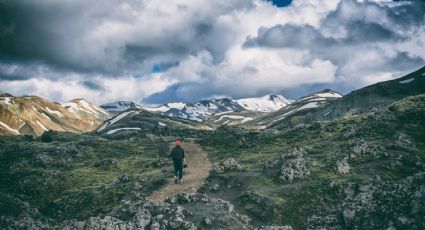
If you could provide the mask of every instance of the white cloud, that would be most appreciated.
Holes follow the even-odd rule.
[[[77,98],[87,98],[95,103],[100,104],[117,100],[133,100],[137,102],[142,102],[137,98],[143,98],[164,90],[174,83],[172,80],[164,78],[162,73],[156,73],[140,78],[125,76],[118,78],[109,78],[105,79],[100,77],[94,77],[92,81],[99,85],[103,89],[97,90],[99,89],[94,90],[82,84],[78,76],[70,76],[66,77],[66,80],[55,80],[43,78],[33,78],[22,81],[4,81],[0,82],[0,91],[7,92],[17,96],[22,94],[22,92],[32,92],[30,94],[52,99],[59,102],[65,102]]]
[[[317,84],[333,84],[337,89],[340,84],[347,88],[352,89],[411,70],[420,59],[425,60],[424,39],[424,27],[420,17],[421,8],[405,8],[412,11],[413,19],[406,13],[392,9],[411,4],[382,0],[361,2],[352,0],[296,0],[289,7],[277,8],[269,2],[258,0],[219,0],[215,1],[181,0],[160,1],[150,0],[141,1],[127,0],[123,1],[107,0],[101,2],[82,0],[66,2],[57,2],[48,0],[32,1],[18,0],[9,5],[16,18],[9,19],[11,23],[26,30],[17,30],[13,36],[4,37],[12,46],[0,51],[12,59],[0,59],[0,90],[18,94],[37,94],[53,100],[63,101],[82,96],[99,103],[122,99],[128,99],[140,102],[151,95],[162,92],[174,84],[178,84],[176,96],[187,99],[209,98],[213,95],[228,95],[234,97],[252,96],[264,92],[278,91]],[[269,33],[268,42],[274,41],[274,45],[255,44],[259,46],[247,48],[244,44],[248,40],[259,40],[261,30],[274,32],[269,28],[275,28],[274,33]],[[301,28],[300,36],[278,28],[290,25]],[[151,74],[152,65],[165,66],[162,74]],[[386,32],[401,35],[407,39],[392,39]],[[367,25],[371,25],[370,30],[381,29],[382,34],[369,33]],[[339,44],[325,44],[334,38]]]

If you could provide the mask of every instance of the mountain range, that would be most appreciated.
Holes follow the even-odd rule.
[[[240,104],[230,99],[211,100],[203,103],[171,103],[163,106],[164,112],[171,107],[178,112],[186,112],[189,105],[206,113],[190,113],[203,122],[142,108],[126,103],[116,104],[115,108],[133,106],[126,110],[110,115],[81,98],[64,104],[54,103],[35,96],[16,97],[6,94],[1,95],[1,130],[0,148],[0,226],[13,229],[222,229],[425,229],[425,188],[425,84],[425,67],[412,73],[400,78],[371,85],[354,91],[343,96],[329,89],[310,94],[279,108],[268,106],[250,98],[249,103]],[[170,148],[178,138],[182,140],[188,162],[183,184],[173,184],[173,164],[169,158]],[[41,137],[24,136],[19,134],[43,133]],[[199,184],[193,188],[194,176]]]
[[[257,98],[247,98],[235,100],[227,98],[214,99],[210,100],[203,100],[194,103],[180,102],[172,102],[156,107],[142,106],[130,101],[120,101],[101,105],[101,107],[111,113],[116,113],[124,111],[131,108],[142,108],[149,111],[172,117],[177,117],[201,122],[206,120],[213,115],[218,113],[240,111],[244,111],[271,112],[276,111],[292,103],[292,100],[290,100],[281,95],[270,94]]]
[[[425,92],[424,67],[416,71],[401,78],[374,84],[352,92],[344,96],[334,91],[327,89],[304,96],[297,100],[290,100],[280,95],[271,94],[256,98],[247,98],[235,100],[227,98],[204,100],[195,103],[179,102],[173,102],[155,107],[145,107],[130,101],[121,101],[105,104],[98,107],[83,99],[75,99],[69,102],[61,104],[52,102],[36,96],[15,97],[9,94],[0,94],[0,135],[34,134],[39,135],[48,130],[76,132],[87,132],[96,130],[105,121],[106,127],[117,127],[107,123],[131,113],[125,111],[136,111],[163,120],[155,123],[167,124],[166,119],[171,121],[175,118],[174,125],[186,120],[195,121],[199,123],[183,122],[185,127],[190,123],[192,127],[201,127],[207,129],[213,129],[223,125],[239,125],[249,129],[264,129],[274,127],[286,127],[313,120],[325,120],[334,119],[349,114],[363,113],[375,109],[383,108],[395,101],[410,95],[415,95]],[[126,128],[142,128],[143,122],[134,127]]]
[[[26,96],[18,97],[8,94],[0,94],[0,135],[40,135],[44,132],[50,130],[73,132],[79,133],[92,131],[105,121],[110,118],[110,114],[106,111],[83,99],[76,99],[62,104],[49,101],[43,98],[36,96]]]

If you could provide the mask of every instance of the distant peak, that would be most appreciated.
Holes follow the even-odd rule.
[[[12,97],[14,96],[8,93],[0,93],[0,97]]]

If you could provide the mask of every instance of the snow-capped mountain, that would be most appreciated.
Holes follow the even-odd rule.
[[[90,115],[100,120],[105,120],[109,118],[110,118],[110,114],[108,112],[101,108],[91,103],[84,99],[80,98],[81,99],[75,99],[68,102],[62,104],[62,106],[66,108],[69,112],[73,113],[76,117],[80,118],[88,115],[89,117]]]
[[[135,108],[133,109],[129,109],[120,113],[116,115],[112,118],[106,121],[97,129],[97,133],[105,135],[119,134],[123,133],[148,132],[154,130],[158,131],[166,129],[168,130],[173,129],[186,129],[209,130],[213,130],[208,126],[198,122],[180,118],[176,117],[163,116],[157,113],[152,112],[141,109]]]
[[[269,127],[276,123],[293,116],[301,113],[305,113],[314,109],[320,108],[326,105],[330,102],[341,98],[343,96],[337,92],[333,91],[329,89],[323,90],[303,97],[298,100],[293,102],[285,107],[279,110],[258,118],[252,121],[247,122],[247,125],[252,127],[263,128]]]
[[[149,107],[143,108],[152,112],[158,112],[167,116],[184,118],[201,122],[204,121],[213,115],[218,113],[243,111],[268,112],[272,112],[284,107],[291,103],[291,101],[280,95],[268,95],[258,98],[250,98],[234,100],[227,98],[208,100],[204,100],[194,103],[175,102],[166,104],[158,107],[149,108]]]
[[[292,103],[292,100],[290,100],[281,95],[277,95],[269,94],[271,95],[266,95],[262,97],[256,98],[248,98],[236,100],[236,102],[247,110],[253,111],[266,112],[273,112],[278,110]]]
[[[134,102],[130,101],[116,101],[118,102],[114,102],[101,105],[99,106],[110,113],[114,114],[119,113],[128,109],[138,108],[142,108],[141,106]]]
[[[45,99],[35,96],[26,96],[18,97],[8,94],[0,94],[0,135],[9,135],[32,134],[39,135],[48,130],[75,132],[79,133],[91,131],[97,128],[104,121],[111,117],[106,111],[83,99],[76,99],[66,103],[62,104],[51,102]]]
[[[204,100],[194,103],[175,102],[166,104],[158,107],[150,108],[143,108],[152,112],[159,112],[163,115],[173,117],[177,117],[196,121],[201,122],[209,117],[214,114],[229,111],[239,111],[245,109],[235,101],[227,98],[222,99]]]

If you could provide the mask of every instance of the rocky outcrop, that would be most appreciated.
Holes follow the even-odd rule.
[[[297,148],[281,156],[283,163],[281,167],[280,175],[280,179],[284,182],[292,182],[295,178],[303,176],[307,176],[310,175],[310,172],[307,168],[306,161],[304,157],[304,154],[302,149]]]
[[[346,174],[350,172],[350,167],[347,161],[347,158],[345,158],[341,160],[337,160],[336,163],[336,169],[339,174]]]
[[[224,172],[227,171],[237,170],[241,168],[241,163],[233,158],[229,158],[222,162],[218,163],[214,163],[212,166],[213,171],[215,174],[219,174]]]

